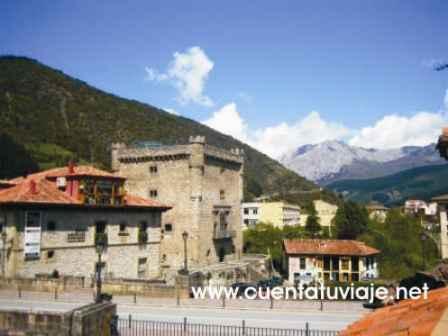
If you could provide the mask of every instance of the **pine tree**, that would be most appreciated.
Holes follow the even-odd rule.
[[[309,207],[309,212],[310,212],[307,218],[305,228],[306,233],[312,238],[315,238],[319,236],[321,232],[320,218],[318,216],[313,202],[312,201]]]

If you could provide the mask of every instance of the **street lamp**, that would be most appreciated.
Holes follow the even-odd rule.
[[[182,270],[181,269],[181,273],[187,275],[188,273],[188,269],[187,250],[187,246],[188,232],[186,231],[185,230],[182,234],[183,241],[184,245],[184,266]]]
[[[95,302],[97,303],[101,303],[102,301],[102,280],[101,276],[102,264],[102,260],[101,258],[103,253],[105,249],[105,245],[103,240],[99,240],[96,244],[96,251],[98,255],[98,261],[96,267],[96,284],[97,290]]]

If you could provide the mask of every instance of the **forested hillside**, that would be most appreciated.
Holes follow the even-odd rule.
[[[109,149],[112,142],[119,142],[131,143],[138,140],[149,140],[161,142],[165,144],[185,143],[190,135],[204,135],[210,144],[225,148],[239,147],[244,149],[246,157],[245,176],[246,185],[245,192],[247,198],[267,193],[298,191],[315,189],[316,185],[287,169],[276,161],[231,137],[220,133],[204,125],[189,119],[171,114],[150,105],[112,95],[97,89],[80,80],[71,77],[29,58],[10,56],[1,56],[0,61],[0,133],[3,134],[1,147],[8,146],[8,156],[7,165],[2,167],[0,179],[20,174],[26,169],[46,168],[64,163],[71,158],[88,162],[105,168],[109,167],[110,156]],[[21,148],[17,152],[15,145]],[[7,137],[8,143],[3,142]]]

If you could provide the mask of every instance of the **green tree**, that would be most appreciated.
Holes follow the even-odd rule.
[[[308,210],[309,214],[306,221],[305,230],[308,236],[312,238],[317,238],[320,234],[322,229],[320,223],[320,219],[318,216],[313,202],[312,201],[310,206]]]
[[[33,159],[30,154],[24,146],[18,143],[10,136],[4,133],[0,133],[0,179],[5,178],[11,178],[27,174],[38,170],[38,165]]]
[[[336,237],[339,239],[355,239],[367,230],[368,222],[369,221],[368,216],[367,210],[363,207],[352,201],[347,202],[342,204],[338,209],[336,213],[334,221],[335,223]]]
[[[434,241],[427,234],[425,240],[421,239],[424,230],[416,218],[402,214],[399,209],[392,209],[388,214],[385,222],[383,223],[373,220],[369,221],[367,231],[358,238],[381,251],[379,258],[380,274],[382,278],[389,279],[399,279],[413,275],[418,271],[429,268],[437,263],[438,259],[438,249]]]
[[[274,266],[277,270],[281,270],[282,266],[283,252],[283,239],[296,239],[305,237],[304,228],[297,226],[286,226],[282,229],[275,227],[269,223],[264,223],[260,222],[255,227],[244,230],[244,253],[254,253],[269,254],[272,258]]]

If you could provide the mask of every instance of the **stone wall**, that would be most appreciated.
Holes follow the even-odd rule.
[[[20,289],[26,291],[30,291],[53,292],[56,290],[61,292],[64,291],[75,290],[88,287],[90,286],[91,282],[86,280],[84,277],[73,277],[69,276],[67,277],[63,277],[56,279],[46,278],[12,278],[0,279],[0,289]]]
[[[134,295],[159,298],[174,298],[178,297],[181,299],[189,298],[189,288],[183,284],[169,285],[163,283],[159,283],[147,281],[135,281],[116,279],[114,280],[107,280],[103,282],[102,287],[103,292],[115,295]]]
[[[107,221],[108,246],[101,260],[106,263],[105,273],[113,277],[138,278],[138,263],[140,258],[146,258],[144,278],[154,278],[160,276],[160,242],[161,236],[160,229],[161,217],[159,212],[148,211],[83,209],[79,210],[69,209],[36,209],[32,211],[41,211],[42,232],[40,258],[26,261],[23,250],[24,240],[24,224],[26,210],[9,210],[8,215],[8,222],[6,230],[8,238],[6,272],[6,277],[26,277],[30,278],[39,273],[50,273],[56,270],[62,275],[80,276],[88,278],[93,276],[96,262],[98,258],[94,244],[95,234],[95,222],[100,221]],[[147,222],[148,242],[143,244],[138,243],[139,224],[143,221]],[[48,225],[52,221],[56,226],[55,230],[48,230]],[[120,224],[125,225],[125,230],[120,232]]]
[[[116,305],[111,303],[102,303],[100,304],[90,304],[68,312],[59,312],[41,311],[35,310],[31,311],[15,310],[0,310],[0,335],[23,335],[56,336],[110,336],[110,325],[112,317],[116,315]]]
[[[151,197],[151,191],[157,191],[157,199],[174,207],[163,215],[162,225],[161,262],[163,272],[173,274],[183,267],[184,257],[184,246],[182,235],[184,231],[188,232],[188,263],[192,266],[209,265],[219,261],[219,253],[224,251],[226,260],[237,259],[242,249],[242,238],[240,220],[240,206],[243,190],[243,160],[240,153],[228,151],[206,145],[204,137],[192,137],[188,145],[165,146],[152,148],[138,148],[118,146],[112,156],[115,161],[114,165],[127,180],[126,187],[129,192],[144,197]],[[216,207],[225,207],[228,212],[228,229],[235,232],[235,236],[229,239],[213,240],[213,232],[216,221]],[[224,199],[220,196],[224,191]]]

